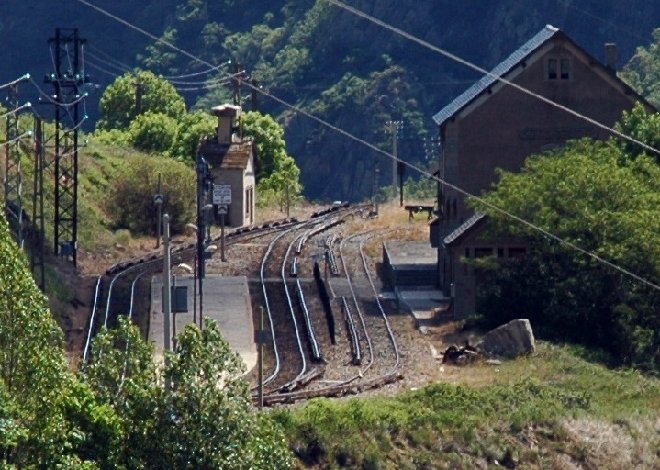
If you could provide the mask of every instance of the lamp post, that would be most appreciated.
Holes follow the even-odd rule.
[[[162,215],[163,198],[162,189],[161,179],[161,175],[159,172],[158,177],[158,188],[156,193],[153,198],[153,201],[156,206],[157,212],[157,222],[156,245],[157,250],[160,246],[160,241],[162,229],[161,225]]]

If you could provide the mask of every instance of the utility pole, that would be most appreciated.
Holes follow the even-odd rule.
[[[33,189],[32,210],[33,238],[31,256],[31,269],[38,285],[41,290],[45,292],[45,267],[44,260],[45,256],[44,237],[44,198],[43,189],[44,155],[45,151],[43,132],[43,121],[39,118],[35,116],[34,123],[34,172]]]
[[[165,354],[171,351],[171,335],[170,331],[171,305],[171,263],[170,240],[170,235],[169,216],[167,213],[163,215],[163,225],[164,229],[163,240],[163,287],[163,303],[164,325],[164,354]]]
[[[135,90],[135,115],[138,116],[142,113],[142,96],[143,98],[145,84],[139,81],[139,79],[136,75]]]
[[[206,203],[207,174],[209,171],[207,162],[199,152],[196,154],[197,198],[197,203],[196,226],[197,224],[196,256],[197,264],[196,268],[199,297],[199,312],[198,316],[200,330],[203,326],[203,280],[205,276],[205,252],[204,248],[205,222],[205,211],[204,207]]]
[[[260,316],[260,322],[258,344],[258,382],[259,386],[258,391],[258,406],[260,411],[264,410],[263,409],[263,396],[264,392],[263,377],[263,348],[264,340],[263,336],[264,328],[264,310],[263,306],[259,306]]]
[[[386,128],[388,132],[392,135],[392,155],[394,156],[392,164],[392,185],[396,190],[397,184],[397,179],[398,143],[398,134],[403,128],[403,120],[390,120],[386,122]]]
[[[54,59],[55,72],[46,76],[45,82],[53,85],[55,91],[53,103],[55,107],[55,162],[54,253],[71,258],[75,268],[77,264],[77,230],[78,208],[78,131],[81,124],[79,109],[79,103],[85,97],[80,92],[80,86],[89,81],[82,68],[81,53],[82,46],[86,41],[79,37],[78,29],[57,28],[54,38],[48,39]],[[70,120],[70,128],[64,128],[67,115]]]
[[[20,80],[10,84],[7,99],[11,111],[6,116],[6,137],[4,145],[5,151],[4,197],[5,214],[11,217],[10,223],[15,235],[16,242],[22,249],[24,244],[23,233],[23,214],[22,191],[22,174],[21,165],[20,138],[18,124],[18,85]]]
[[[234,66],[234,70],[232,78],[233,102],[234,105],[239,106],[241,105],[241,92],[240,88],[242,76],[241,68],[241,64],[235,62]]]
[[[156,249],[158,249],[160,245],[160,241],[162,230],[161,224],[162,216],[162,208],[164,200],[162,192],[161,178],[161,174],[159,172],[158,177],[158,186],[157,191],[153,198],[154,204],[156,205],[157,213],[157,222],[156,245]]]
[[[374,175],[372,193],[372,202],[374,214],[378,216],[378,195],[379,181],[380,171],[379,166],[377,160],[374,163]]]
[[[257,91],[259,88],[258,83],[256,79],[252,78],[250,82],[251,86],[251,110],[254,111],[258,111],[258,91]]]

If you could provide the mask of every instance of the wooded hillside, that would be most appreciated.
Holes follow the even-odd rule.
[[[112,2],[88,1],[211,64],[218,65],[230,59],[237,63],[267,91],[361,138],[389,150],[392,140],[385,127],[388,120],[405,121],[399,144],[399,156],[409,161],[424,165],[434,158],[432,146],[424,146],[424,140],[435,135],[430,116],[477,79],[478,73],[340,9],[325,0],[147,0],[140,2],[117,0]],[[547,23],[561,28],[598,59],[603,57],[603,42],[617,42],[621,65],[627,63],[637,46],[650,44],[652,29],[660,24],[660,9],[655,1],[631,0],[624,4],[611,0],[588,0],[577,3],[570,0],[432,1],[391,1],[360,0],[346,3],[487,69],[500,61]],[[80,0],[51,3],[4,0],[0,28],[0,40],[4,46],[0,84],[29,71],[40,85],[44,73],[51,72],[54,64],[47,42],[57,28],[79,28],[81,36],[88,40],[85,50],[86,70],[98,86],[87,101],[87,112],[94,122],[102,90],[124,71],[140,67],[171,77],[203,71],[209,68],[98,12]],[[277,116],[286,127],[289,152],[297,159],[308,198],[359,199],[371,194],[376,154],[268,98],[260,97],[259,107]],[[207,108],[229,98],[229,91],[224,87],[204,88],[204,83],[233,71],[226,65],[219,72],[171,79],[190,105]],[[381,185],[392,181],[390,162],[380,161]],[[36,99],[37,89],[27,84],[23,92]]]

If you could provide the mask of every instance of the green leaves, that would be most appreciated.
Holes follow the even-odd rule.
[[[86,368],[82,377],[89,385],[100,402],[111,407],[119,418],[122,440],[117,443],[114,465],[130,468],[289,468],[291,459],[281,432],[268,417],[258,417],[254,412],[247,383],[243,378],[244,366],[240,358],[222,337],[215,323],[209,320],[202,331],[190,324],[178,337],[176,350],[169,354],[164,368],[157,369],[151,360],[152,348],[142,340],[137,329],[124,319],[120,319],[117,330],[101,332],[94,342],[92,363]],[[163,387],[163,383],[170,383],[171,387]]]
[[[632,58],[620,73],[622,79],[628,82],[636,91],[644,96],[652,103],[656,106],[660,106],[660,28],[654,30],[653,35],[653,42],[646,47],[639,47]]]
[[[660,167],[643,153],[634,157],[624,152],[617,141],[597,142],[585,139],[568,143],[564,149],[529,158],[519,174],[501,172],[499,184],[484,198],[489,202],[531,222],[535,225],[610,262],[657,284],[660,280]],[[534,251],[524,259],[501,263],[483,284],[480,312],[496,323],[518,316],[529,317],[534,327],[547,337],[584,342],[610,351],[618,363],[632,363],[655,369],[660,366],[660,342],[658,309],[660,294],[657,290],[545,236],[529,227],[516,223],[494,210],[483,207],[491,216],[491,228],[498,233],[505,233],[527,239]],[[641,107],[623,117],[630,119],[627,126],[640,117]]]
[[[151,156],[137,156],[128,160],[125,165],[115,177],[107,198],[107,208],[117,228],[128,228],[135,233],[154,233],[157,215],[153,201],[153,196],[158,190],[158,175],[162,174],[162,192],[165,197],[163,208],[163,213],[169,213],[173,231],[182,231],[185,224],[192,220],[195,197],[195,177],[194,170],[179,162],[166,158]]]
[[[243,115],[243,127],[245,136],[254,138],[258,160],[258,167],[257,178],[259,182],[258,195],[261,204],[275,199],[282,207],[287,197],[291,199],[295,198],[302,192],[302,186],[299,181],[300,171],[293,157],[287,155],[284,138],[284,129],[270,116],[255,112],[248,112]]]
[[[116,79],[114,83],[107,87],[102,96],[100,102],[101,117],[97,124],[98,129],[127,129],[133,120],[138,116],[146,112],[161,113],[177,120],[185,111],[185,103],[183,99],[169,82],[147,71],[141,71],[134,74],[128,73]]]

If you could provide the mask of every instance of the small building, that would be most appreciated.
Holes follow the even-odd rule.
[[[228,227],[239,227],[253,225],[255,217],[255,196],[256,180],[255,176],[256,154],[254,142],[250,139],[242,138],[238,124],[241,112],[241,107],[227,104],[213,107],[211,112],[218,117],[217,134],[202,141],[198,150],[200,154],[209,164],[214,185],[230,186],[231,202],[226,208],[225,223]],[[225,210],[215,204],[214,211],[217,221],[219,212]]]
[[[437,113],[433,118],[439,129],[441,153],[436,175],[451,185],[477,196],[490,189],[497,180],[497,169],[519,171],[527,157],[564,145],[567,140],[585,137],[605,139],[610,136],[608,131],[567,111],[572,110],[610,128],[638,101],[653,109],[649,104],[616,76],[616,45],[606,44],[606,63],[602,64],[557,28],[548,25],[481,79]],[[480,254],[482,249],[502,250],[517,249],[505,240],[492,240],[485,244],[476,237],[486,219],[474,217],[474,211],[466,205],[465,194],[449,186],[438,184],[438,218],[431,223],[430,244],[438,250],[438,285],[446,295],[453,296],[454,314],[462,316],[474,313],[475,276],[469,267],[459,267],[461,256],[470,257]],[[503,83],[499,77],[513,84]]]

